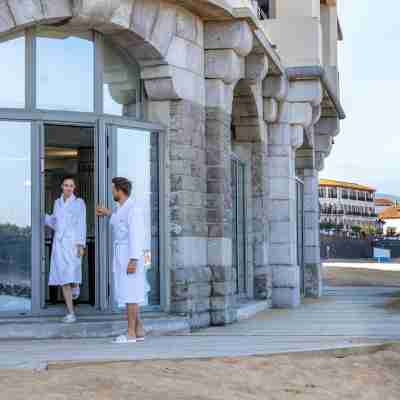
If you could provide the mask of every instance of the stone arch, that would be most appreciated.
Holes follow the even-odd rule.
[[[259,102],[254,92],[254,87],[252,87],[246,79],[241,79],[236,85],[233,91],[232,114],[232,128],[234,140],[238,142],[259,142],[264,140],[264,122],[261,114],[260,116]]]
[[[72,30],[82,27],[100,32],[108,36],[138,62],[149,98],[154,100],[187,99],[204,104],[203,61],[203,33],[201,20],[184,8],[159,0],[140,0],[134,1],[118,0],[7,0],[0,3],[0,36],[39,24],[56,24]]]

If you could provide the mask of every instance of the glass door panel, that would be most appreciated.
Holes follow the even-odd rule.
[[[128,178],[132,183],[132,197],[141,211],[141,219],[137,222],[143,227],[145,238],[145,244],[143,250],[146,272],[145,288],[146,296],[145,305],[152,306],[160,306],[159,231],[159,165],[158,142],[158,134],[141,130],[113,126],[109,130],[111,136],[109,152],[111,156],[109,183],[111,188],[111,178],[117,176]],[[109,203],[113,203],[111,197]]]
[[[236,158],[231,160],[231,179],[232,201],[232,262],[236,277],[236,292],[239,296],[244,297],[246,296],[246,265],[247,261],[246,250],[246,222],[245,199],[245,164]]]
[[[300,277],[301,293],[304,293],[304,185],[300,180],[296,180],[296,196],[297,218],[297,262],[299,266],[300,270]]]
[[[96,301],[97,282],[96,271],[96,222],[95,217],[96,191],[96,167],[95,130],[93,126],[54,124],[44,124],[43,131],[42,195],[43,209],[41,213],[50,215],[53,213],[55,201],[62,195],[61,187],[64,177],[70,177],[74,179],[76,187],[75,196],[83,200],[86,207],[86,250],[81,263],[82,279],[80,287],[80,297],[75,303],[95,305]],[[48,227],[43,227],[42,244],[43,259],[42,274],[42,306],[47,307],[65,303],[64,302],[60,286],[48,286],[54,238],[54,230]]]
[[[31,216],[31,124],[26,122],[0,121],[0,173],[3,189],[0,198],[0,312],[29,312],[31,308],[31,275],[32,271],[31,260],[31,241],[32,237]]]

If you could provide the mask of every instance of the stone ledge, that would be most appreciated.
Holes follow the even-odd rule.
[[[0,340],[19,339],[44,339],[67,338],[95,338],[116,336],[126,332],[127,326],[127,320],[121,315],[106,315],[102,316],[86,316],[78,317],[78,322],[74,324],[64,324],[60,322],[60,317],[27,317],[23,319],[17,318],[0,320]],[[146,334],[153,336],[159,336],[178,333],[186,333],[190,332],[190,319],[185,317],[172,316],[148,317],[145,314],[144,319]]]
[[[266,300],[264,301],[251,301],[243,303],[239,303],[239,304],[236,310],[237,317],[237,321],[245,320],[253,317],[257,314],[271,308],[272,306],[271,301]]]

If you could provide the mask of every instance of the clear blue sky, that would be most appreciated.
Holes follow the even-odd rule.
[[[342,123],[341,132],[337,138],[330,157],[326,159],[325,170],[321,172],[321,177],[352,181],[371,185],[381,192],[400,195],[400,135],[396,117],[400,115],[399,99],[397,95],[400,91],[400,18],[400,0],[386,0],[379,2],[372,0],[339,0],[339,13],[345,40],[339,44],[339,58],[341,81],[341,98],[348,118]]]

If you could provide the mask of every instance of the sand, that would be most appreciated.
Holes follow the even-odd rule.
[[[0,370],[0,398],[14,400],[88,400],[119,399],[159,400],[172,399],[176,400],[269,399],[273,400],[296,399],[317,399],[398,400],[400,391],[400,345],[392,344],[366,350],[359,349],[271,356],[172,361],[149,361],[80,365],[50,365],[48,370],[41,371],[17,370]]]

